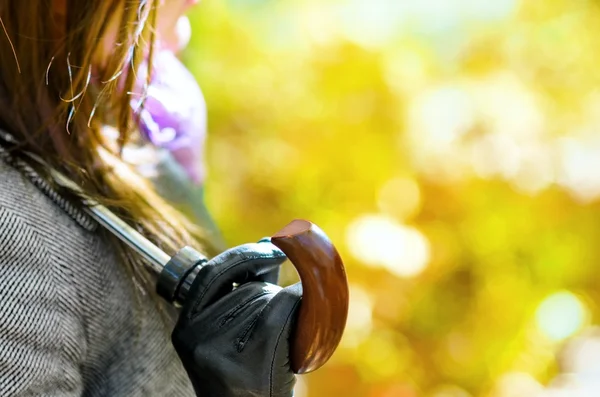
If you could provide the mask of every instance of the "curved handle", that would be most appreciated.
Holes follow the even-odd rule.
[[[303,286],[303,295],[291,350],[291,362],[293,371],[298,374],[314,371],[327,362],[339,344],[346,324],[349,301],[349,292],[346,274],[342,261],[336,249],[324,232],[315,225],[305,220],[294,220],[271,238],[271,242],[285,253],[297,270]]]

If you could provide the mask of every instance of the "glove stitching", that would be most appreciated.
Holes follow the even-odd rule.
[[[257,300],[261,297],[267,295],[272,292],[264,291],[262,293],[254,296],[250,298],[239,304],[231,310],[227,316],[223,319],[219,325],[219,327],[221,327],[231,320],[243,307]]]
[[[217,280],[220,276],[227,272],[232,268],[239,266],[248,262],[253,261],[259,259],[275,259],[279,260],[285,257],[285,255],[281,256],[274,257],[273,255],[265,254],[259,254],[261,255],[248,257],[241,261],[236,262],[230,265],[223,269],[213,277],[209,284],[205,287],[202,293],[193,306],[191,311],[189,315],[187,316],[189,320],[196,316],[199,310],[198,309],[206,293],[210,288]]]
[[[239,353],[241,353],[245,347],[246,343],[249,339],[249,334],[256,324],[261,315],[263,311],[262,309],[252,320],[246,327],[243,331],[241,335],[236,340],[235,345],[238,352]]]
[[[270,387],[270,397],[273,397],[273,376],[275,363],[277,354],[278,347],[281,341],[282,334],[286,330],[288,322],[289,322],[291,317],[294,315],[296,308],[301,302],[301,298],[296,301],[296,302],[292,309],[289,313],[284,324],[285,324],[280,331],[279,335],[277,337],[277,341],[275,345],[274,353],[272,359],[270,374],[269,389]],[[289,356],[288,359],[289,361]]]

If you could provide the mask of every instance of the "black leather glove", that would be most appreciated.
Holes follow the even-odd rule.
[[[228,250],[207,262],[196,277],[187,298],[172,336],[172,341],[190,378],[198,396],[207,397],[292,397],[296,378],[290,368],[289,355],[289,338],[303,292],[300,283],[283,289],[276,285],[280,266],[286,259],[285,254],[267,240],[254,244],[247,244]]]

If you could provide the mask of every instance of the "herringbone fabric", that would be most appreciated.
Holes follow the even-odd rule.
[[[53,192],[45,190],[26,169],[16,170],[15,164],[5,157],[0,164],[0,396],[59,396],[64,397],[87,396],[194,396],[193,390],[169,339],[172,325],[166,324],[157,309],[157,299],[142,294],[150,294],[138,287],[101,230]]]

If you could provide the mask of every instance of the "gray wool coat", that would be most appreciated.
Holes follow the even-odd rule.
[[[158,302],[138,287],[117,256],[99,226],[55,193],[44,188],[43,183],[26,167],[17,167],[4,153],[0,162],[0,397],[22,396],[85,397],[114,396],[194,396],[189,380],[170,342],[170,335],[174,322],[164,321],[157,307]]]

